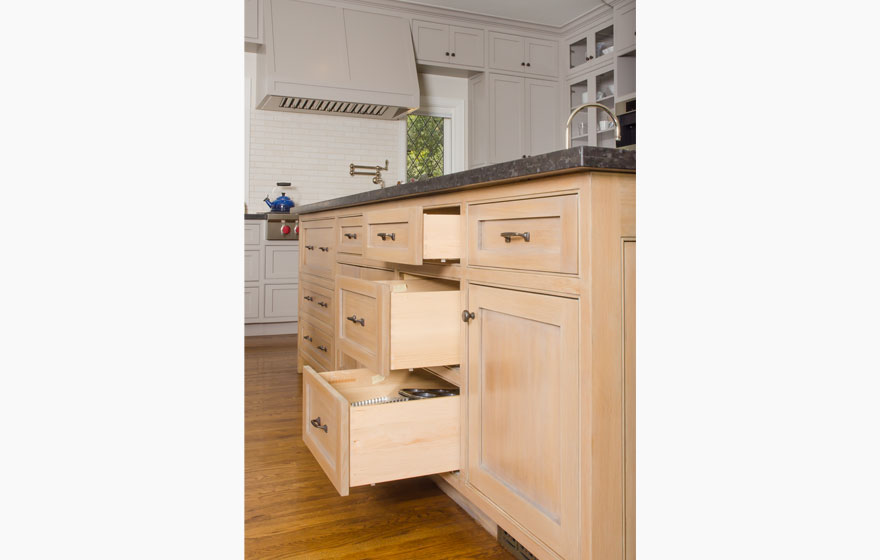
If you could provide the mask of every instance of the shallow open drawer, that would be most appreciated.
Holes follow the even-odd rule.
[[[364,234],[363,257],[379,261],[417,265],[422,265],[425,260],[443,262],[456,261],[461,258],[460,220],[459,209],[431,209],[425,210],[421,207],[412,207],[372,211],[364,214]]]
[[[390,370],[460,364],[460,350],[461,310],[459,284],[455,282],[428,279],[375,281],[339,276],[337,280],[338,309],[337,338],[339,349],[379,375],[387,376]]]
[[[405,388],[450,388],[454,386],[425,371],[397,371],[381,382],[374,383],[374,374],[367,369],[359,369],[320,373],[305,365],[303,373],[303,440],[341,496],[348,495],[350,487],[458,470],[460,466],[459,396],[451,396],[375,404],[359,404],[365,400],[398,397],[398,390]]]

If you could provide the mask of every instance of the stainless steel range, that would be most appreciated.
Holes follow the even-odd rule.
[[[298,240],[298,220],[294,214],[277,212],[279,213],[268,212],[267,215],[266,240],[289,240],[294,241]]]

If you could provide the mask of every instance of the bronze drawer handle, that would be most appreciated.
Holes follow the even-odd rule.
[[[516,233],[518,232],[503,232],[499,234],[505,238],[505,243],[510,243],[512,237],[522,237],[526,243],[530,241],[530,232]]]
[[[326,308],[330,305],[328,303],[324,302],[318,302],[318,305],[322,307]]]
[[[312,245],[307,245],[304,247],[308,250],[314,250],[314,246]]]
[[[305,335],[304,334],[303,339],[308,341],[311,342],[313,341],[312,337],[308,335]]]
[[[311,296],[304,296],[304,298],[303,299],[307,301],[313,301],[314,298]]]
[[[355,233],[345,233],[344,236],[349,239],[357,239],[357,234]]]
[[[467,310],[462,311],[462,318],[463,322],[467,323],[470,319],[475,319],[475,313]]]
[[[377,233],[377,236],[381,237],[383,241],[388,237],[390,237],[392,241],[394,241],[396,237],[396,233],[389,233],[391,234],[385,233]]]
[[[325,424],[321,425],[321,419],[322,418],[318,417],[317,418],[310,420],[311,425],[313,426],[317,429],[322,430],[326,433],[328,432],[328,426]]]
[[[317,349],[322,351],[327,353],[328,349],[326,346],[320,345],[317,348]]]
[[[349,317],[346,317],[347,320],[352,321],[352,322],[357,324],[358,322],[361,326],[365,326],[365,322],[364,318],[357,319],[356,314],[353,315]]]
[[[329,247],[319,247],[320,250],[324,252],[329,252]]]

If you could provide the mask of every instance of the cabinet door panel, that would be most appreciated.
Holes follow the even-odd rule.
[[[248,319],[259,319],[259,300],[260,290],[259,286],[244,287],[244,301],[245,305],[244,314],[246,324]]]
[[[451,43],[451,52],[456,55],[449,60],[455,64],[479,67],[484,66],[484,34],[482,30],[453,26],[450,33]]]
[[[298,284],[267,285],[264,285],[264,317],[269,318],[289,318],[295,321],[298,311]]]
[[[524,79],[520,78],[491,74],[490,79],[490,140],[492,164],[520,158],[525,154],[523,135],[524,131]]]
[[[560,138],[562,129],[559,116],[559,93],[555,82],[540,80],[530,80],[525,81],[526,110],[526,127],[527,155],[532,156],[553,151],[562,147]]]
[[[494,69],[521,72],[525,70],[524,64],[525,60],[524,53],[523,38],[518,36],[493,32],[489,32],[489,66]]]
[[[525,41],[525,60],[528,65],[525,69],[526,73],[554,77],[558,76],[558,46],[556,42],[536,39],[531,39],[527,38]]]
[[[272,280],[296,280],[298,275],[298,247],[292,243],[288,245],[270,245],[265,247],[265,278]]]
[[[577,551],[579,484],[578,335],[578,300],[509,290],[470,285],[468,308],[476,314],[468,327],[469,427],[468,478],[474,487],[563,557],[574,558]]]
[[[244,264],[245,275],[244,280],[246,282],[255,282],[260,280],[260,249],[254,250],[244,250],[245,257]]]
[[[413,32],[415,37],[416,53],[417,59],[421,61],[449,62],[449,58],[445,53],[450,52],[449,37],[449,26],[435,23],[413,20]]]
[[[614,23],[614,42],[616,52],[636,45],[636,9],[634,4],[631,8],[621,10],[619,14],[615,14]]]
[[[244,15],[244,36],[246,42],[263,43],[262,30],[262,23],[261,0],[245,0],[244,5],[245,12]]]

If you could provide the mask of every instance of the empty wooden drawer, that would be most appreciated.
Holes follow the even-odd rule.
[[[332,290],[304,280],[300,285],[301,291],[301,305],[300,310],[318,319],[326,325],[333,325],[333,294]]]
[[[341,496],[348,495],[350,487],[452,471],[460,469],[460,396],[452,396],[378,404],[359,404],[365,400],[397,397],[400,388],[452,388],[451,384],[421,370],[397,372],[380,383],[374,383],[373,373],[365,368],[321,373],[306,365],[303,372],[303,440]]]
[[[300,251],[300,269],[305,272],[328,278],[332,277],[335,258],[335,218],[301,222]]]
[[[479,266],[576,274],[578,269],[578,195],[566,195],[500,202],[470,204],[468,211],[468,265]]]
[[[337,338],[340,350],[380,375],[387,376],[390,370],[456,364],[460,364],[460,349],[461,309],[458,283],[436,280],[393,280],[375,281],[339,276],[337,280]]]
[[[310,356],[318,365],[320,369],[324,371],[333,369],[335,363],[334,344],[332,333],[332,327],[324,324],[306,315],[299,318],[298,333],[300,339],[299,343],[304,356]],[[309,360],[303,360],[308,364]]]
[[[368,212],[364,216],[366,235],[363,256],[375,260],[405,264],[421,265],[426,260],[451,260],[460,259],[461,254],[460,231],[460,215],[424,214],[421,207],[411,207]]]
[[[363,228],[363,216],[354,216],[350,217],[339,218],[338,223],[338,238],[337,249],[338,253],[361,255],[363,254],[364,239]]]

